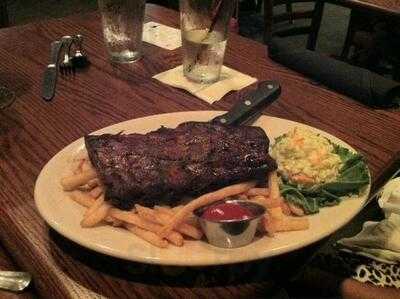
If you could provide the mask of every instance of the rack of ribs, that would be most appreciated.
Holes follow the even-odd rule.
[[[212,123],[194,122],[186,122],[173,129],[162,127],[155,131],[145,134],[115,134],[91,135],[85,136],[85,143],[89,157],[99,176],[105,188],[105,198],[115,206],[122,209],[131,209],[137,203],[147,206],[162,205],[176,205],[183,196],[189,195],[193,196],[220,188],[238,182],[256,179],[263,179],[268,172],[276,169],[276,163],[268,154],[269,140],[264,131],[259,127],[245,126],[231,126]]]

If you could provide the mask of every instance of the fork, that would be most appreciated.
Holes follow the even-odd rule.
[[[63,44],[64,52],[64,58],[62,62],[61,62],[59,67],[61,75],[66,75],[75,74],[75,67],[72,61],[70,54],[71,46],[74,40],[71,36],[63,36],[61,40]]]
[[[86,67],[89,65],[89,61],[83,49],[83,36],[80,34],[78,34],[73,37],[76,47],[75,53],[72,56],[71,60],[73,64],[77,69],[81,69]]]

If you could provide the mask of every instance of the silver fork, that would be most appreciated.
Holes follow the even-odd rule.
[[[78,69],[82,69],[88,66],[89,65],[89,61],[83,49],[83,36],[80,34],[78,34],[73,37],[76,47],[74,54],[72,56],[71,60],[74,66]]]
[[[66,75],[75,74],[75,67],[72,61],[70,54],[71,46],[74,40],[71,36],[63,36],[61,40],[63,44],[64,52],[64,58],[59,67],[60,68],[60,72],[62,75]]]

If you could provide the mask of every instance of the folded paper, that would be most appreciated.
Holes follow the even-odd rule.
[[[169,50],[174,50],[181,47],[181,31],[178,29],[161,24],[154,22],[146,22],[143,27],[143,41],[149,43],[153,44],[159,47]]]
[[[363,226],[362,231],[355,236],[350,238],[345,238],[338,241],[339,245],[343,246],[343,250],[352,252],[356,254],[368,257],[381,262],[390,263],[400,263],[400,202],[398,196],[400,189],[400,178],[396,178],[387,183],[380,194],[379,205],[385,213],[386,218],[379,222],[367,221]]]
[[[252,77],[225,66],[222,67],[221,72],[220,80],[214,83],[207,84],[192,82],[183,75],[183,67],[181,65],[177,67],[153,76],[156,79],[168,85],[185,90],[203,100],[211,104],[219,100],[230,91],[235,90],[235,91],[240,90],[256,82],[257,78]]]

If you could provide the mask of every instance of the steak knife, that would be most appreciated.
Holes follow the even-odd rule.
[[[51,53],[50,58],[51,56],[50,64],[48,64],[44,74],[43,81],[42,92],[42,96],[44,100],[49,101],[54,97],[57,79],[58,69],[58,62],[60,53],[63,43],[60,41],[55,41],[51,43]]]
[[[230,125],[234,125],[249,124],[254,121],[261,114],[262,110],[279,98],[281,92],[281,88],[279,84],[275,81],[264,81],[258,84],[258,88],[247,95],[242,100],[237,103],[226,113],[211,120],[213,122]]]

